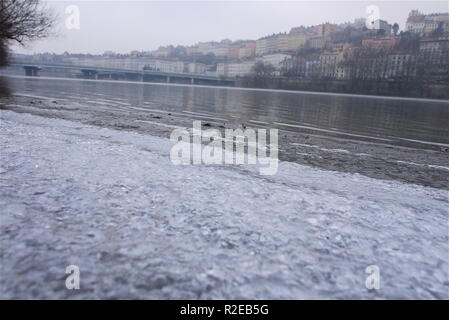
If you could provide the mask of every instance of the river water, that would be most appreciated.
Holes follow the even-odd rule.
[[[257,126],[264,126],[292,131],[315,131],[325,135],[339,135],[362,139],[370,137],[395,143],[413,142],[423,146],[430,145],[449,145],[449,101],[424,99],[376,97],[355,95],[302,92],[291,92],[280,90],[269,90],[165,84],[131,82],[34,77],[8,77],[8,81],[13,93],[18,94],[38,96],[85,103],[86,107],[110,110],[149,112],[166,111],[206,121],[241,123]]]

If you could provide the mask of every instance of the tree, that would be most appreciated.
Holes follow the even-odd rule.
[[[409,32],[401,32],[400,35],[399,42],[396,44],[395,49],[399,52],[412,54],[416,54],[419,52],[420,36],[421,35]]]
[[[0,0],[0,65],[6,65],[7,47],[11,41],[23,45],[29,41],[46,37],[50,34],[50,30],[54,23],[54,17],[48,9],[39,4],[39,0]]]
[[[257,61],[259,62],[256,62],[252,69],[252,72],[256,78],[264,78],[273,76],[276,69],[271,63],[265,63],[261,61]]]
[[[399,26],[398,23],[394,23],[392,27],[394,35],[396,36],[397,35],[399,30]]]
[[[8,55],[7,53],[7,49],[4,43],[0,41],[0,67],[3,66],[5,66],[7,63],[7,59]]]

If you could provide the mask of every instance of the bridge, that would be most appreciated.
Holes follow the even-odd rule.
[[[40,70],[44,70],[59,69],[80,71],[83,78],[88,79],[104,79],[119,80],[123,79],[147,82],[185,83],[196,84],[202,84],[225,85],[231,86],[235,83],[234,79],[220,77],[208,75],[192,73],[175,73],[150,70],[140,70],[112,68],[99,67],[93,66],[58,64],[41,64],[19,63],[12,63],[11,66],[15,66],[23,68],[27,76],[38,76]]]

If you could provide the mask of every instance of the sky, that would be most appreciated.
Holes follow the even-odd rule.
[[[403,29],[409,12],[413,9],[417,9],[424,13],[448,12],[448,1],[442,1],[315,1],[221,1],[209,0],[197,1],[109,0],[94,1],[88,0],[48,0],[43,3],[53,12],[57,18],[53,34],[50,38],[29,43],[25,47],[13,46],[13,51],[22,53],[45,52],[62,53],[66,51],[73,53],[89,53],[98,54],[109,50],[119,53],[126,53],[133,50],[150,51],[166,45],[192,45],[198,42],[227,39],[235,40],[244,39],[256,39],[266,35],[281,32],[287,32],[293,27],[303,25],[316,25],[324,22],[341,23],[368,16],[367,7],[373,4],[379,8],[379,18],[392,23],[397,22]],[[73,5],[78,9],[79,16],[73,11]]]

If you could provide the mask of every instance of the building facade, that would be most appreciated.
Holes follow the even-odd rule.
[[[320,76],[324,78],[336,78],[339,76],[341,76],[342,70],[338,70],[338,68],[340,64],[343,60],[343,52],[328,52],[320,55],[319,59],[320,65]]]
[[[251,73],[252,69],[255,65],[255,61],[253,59],[252,61],[248,61],[237,63],[221,63],[217,64],[217,76],[228,77],[241,77]]]

